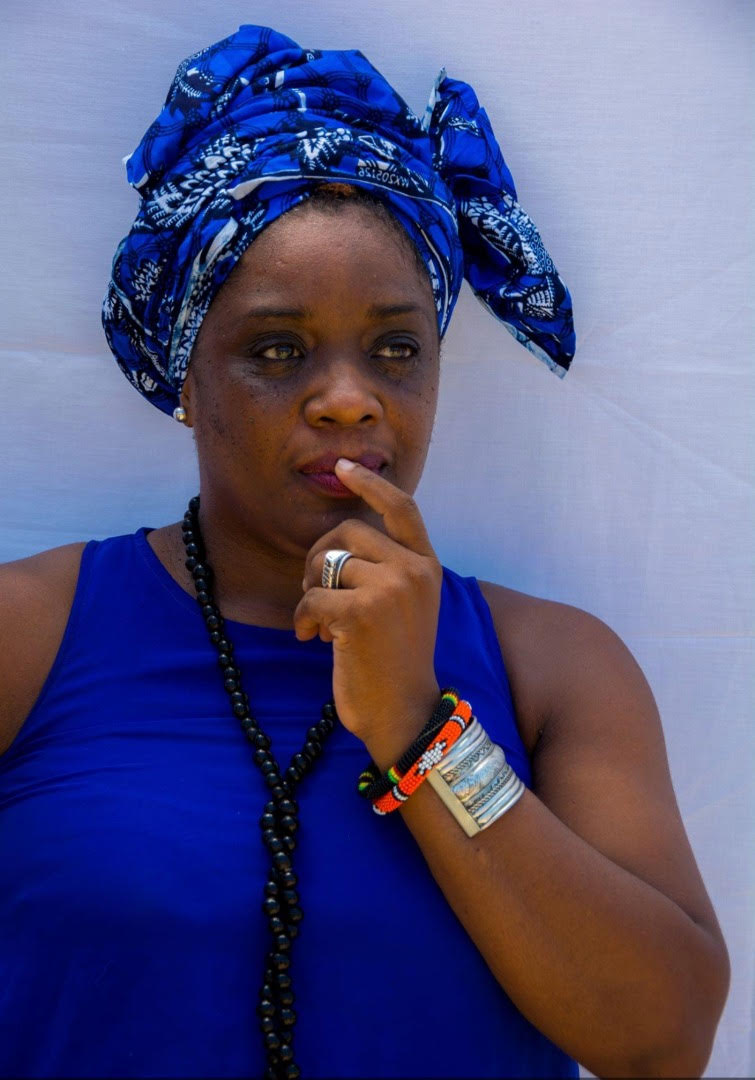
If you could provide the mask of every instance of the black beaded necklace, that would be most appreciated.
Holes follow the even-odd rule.
[[[252,715],[248,697],[241,686],[241,674],[233,659],[233,647],[227,635],[223,618],[213,598],[211,569],[208,563],[198,520],[199,500],[198,496],[191,499],[183,519],[182,531],[186,554],[185,564],[194,579],[197,599],[212,643],[215,647],[233,713],[254,750],[254,757],[273,796],[265,805],[261,819],[262,839],[270,854],[271,864],[264,890],[263,910],[267,917],[271,937],[257,1009],[267,1057],[265,1080],[295,1080],[302,1075],[294,1060],[293,1040],[296,1017],[290,965],[292,943],[303,915],[296,890],[297,880],[292,864],[298,825],[298,806],[292,794],[299,782],[310,770],[321,753],[326,739],[335,728],[337,716],[333,700],[323,705],[319,722],[308,729],[306,742],[283,773],[270,750],[271,740]]]

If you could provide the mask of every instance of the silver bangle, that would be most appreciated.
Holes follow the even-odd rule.
[[[504,787],[491,799],[475,811],[474,817],[482,823],[494,820],[499,816],[499,811],[503,812],[515,803],[526,788],[521,779],[512,771],[511,777]]]
[[[460,737],[438,766],[449,784],[453,784],[458,780],[463,777],[465,773],[488,755],[494,745],[478,722],[475,718],[468,728]]]
[[[480,811],[495,797],[507,788],[514,778],[513,770],[509,764],[505,763],[504,767],[500,769],[492,779],[479,793],[469,800],[463,800],[468,811],[474,816]]]
[[[491,805],[478,813],[477,818],[481,828],[484,828],[491,824],[511,808],[519,799],[523,794],[526,788],[522,780],[517,775],[515,784],[511,790],[502,795]]]
[[[479,760],[476,755],[485,748],[488,744],[492,745],[484,729],[474,715],[468,727],[461,735],[457,741],[443,758],[441,763],[444,776],[452,783],[462,775],[466,770],[465,762],[469,759]]]
[[[473,719],[469,726],[449,752],[427,775],[427,780],[468,836],[473,836],[489,826],[511,808],[524,793],[525,785],[507,762],[502,748],[491,741],[477,720]]]
[[[468,837],[476,835],[482,828],[468,812],[461,801],[457,798],[436,767],[427,773],[427,782],[436,792],[439,797],[462,828]]]
[[[450,780],[448,776],[441,772],[456,796],[469,808],[470,801],[481,795],[506,766],[506,759],[502,749],[488,740],[489,744],[485,756],[454,781]]]

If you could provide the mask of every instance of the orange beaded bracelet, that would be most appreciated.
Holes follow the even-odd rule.
[[[420,785],[431,771],[446,754],[473,720],[471,705],[466,700],[459,700],[447,721],[418,759],[411,765],[403,775],[398,776],[395,765],[388,770],[387,775],[396,780],[391,789],[373,802],[373,811],[381,816],[398,809]]]

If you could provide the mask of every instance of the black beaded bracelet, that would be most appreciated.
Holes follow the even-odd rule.
[[[453,712],[459,697],[458,692],[453,688],[445,688],[441,693],[440,700],[428,722],[408,749],[392,767],[383,774],[375,763],[371,762],[359,776],[357,787],[358,793],[363,797],[373,802],[391,790],[398,781],[412,766],[428,747]]]

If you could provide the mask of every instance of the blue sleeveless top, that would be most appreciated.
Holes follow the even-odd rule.
[[[74,602],[59,652],[34,709],[0,764],[0,1075],[59,1077],[251,1077],[264,1072],[261,1036],[255,1011],[268,932],[260,901],[267,868],[258,822],[267,793],[249,747],[233,718],[197,604],[170,576],[148,544],[145,530],[86,545]],[[305,918],[294,946],[292,966],[297,1012],[296,1057],[305,1078],[577,1077],[577,1065],[526,1020],[501,989],[439,890],[399,813],[381,819],[356,795],[356,778],[368,758],[362,742],[338,725],[313,771],[299,787],[300,829],[295,865]],[[445,568],[435,662],[439,685],[455,685],[472,701],[477,715],[528,787],[531,777],[490,612],[476,581]],[[276,758],[286,764],[331,695],[332,644],[297,641],[293,630],[264,628],[227,621],[254,714],[271,737]]]

